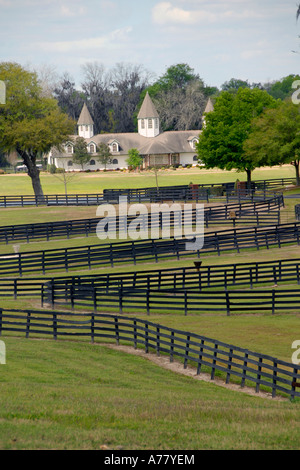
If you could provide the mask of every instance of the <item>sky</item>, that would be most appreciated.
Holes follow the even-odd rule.
[[[280,79],[290,74],[300,74],[300,19],[296,22],[297,0],[172,0],[168,1],[150,0],[36,0],[0,0],[0,61],[12,61],[38,70],[47,67],[60,76],[67,71],[78,87],[83,79],[83,66],[90,62],[97,62],[109,70],[119,63],[140,65],[148,72],[152,82],[164,74],[171,65],[182,63],[188,64],[203,80],[206,85],[219,87],[232,78],[247,80],[251,83],[264,83]]]

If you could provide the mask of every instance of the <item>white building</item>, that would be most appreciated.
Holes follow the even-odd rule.
[[[97,160],[97,147],[102,142],[109,146],[112,155],[111,162],[105,167],[108,169],[120,169],[127,168],[128,151],[133,148],[136,148],[143,159],[143,167],[177,165],[198,164],[197,158],[196,145],[198,141],[201,130],[193,130],[160,132],[160,121],[159,116],[151,99],[147,92],[138,115],[138,133],[114,133],[94,135],[94,123],[85,103],[77,123],[78,135],[70,136],[70,140],[64,144],[64,151],[60,151],[53,149],[50,153],[48,159],[48,164],[54,164],[58,168],[63,168],[68,171],[81,170],[81,166],[74,163],[72,158],[74,143],[78,136],[85,138],[88,151],[91,156],[89,163],[84,166],[85,170],[91,170],[104,169],[104,165]],[[211,102],[209,99],[205,112],[211,111]]]

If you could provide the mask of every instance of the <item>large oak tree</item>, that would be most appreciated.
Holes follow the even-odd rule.
[[[300,109],[298,104],[294,104],[291,100],[280,102],[276,108],[272,109],[268,109],[260,116],[252,121],[252,128],[248,138],[244,143],[244,150],[245,158],[252,162],[259,161],[264,162],[268,166],[291,163],[295,168],[297,185],[300,185],[300,177],[299,173],[300,161]]]
[[[39,197],[43,197],[43,193],[37,161],[43,155],[47,154],[53,146],[58,147],[67,139],[69,135],[74,133],[74,121],[62,112],[54,98],[44,96],[36,74],[27,70],[17,63],[3,62],[0,65],[0,79],[6,83],[6,103],[0,106],[0,148],[5,152],[16,151],[22,159],[28,170],[28,174],[31,178],[34,194]]]
[[[197,145],[198,157],[204,163],[206,168],[219,168],[225,170],[229,170],[245,171],[247,175],[248,186],[251,181],[251,173],[257,167],[264,165],[264,162],[257,159],[246,159],[243,144],[248,137],[251,131],[251,125],[252,119],[260,115],[266,108],[270,108],[277,105],[277,101],[266,92],[257,88],[252,89],[248,88],[241,88],[234,94],[224,90],[216,100],[214,107],[214,111],[206,114],[205,125]]]

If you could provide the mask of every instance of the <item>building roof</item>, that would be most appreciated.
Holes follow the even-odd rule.
[[[86,103],[84,103],[83,107],[80,114],[79,118],[77,122],[78,125],[93,125],[94,123],[89,111],[86,105]]]
[[[209,96],[206,106],[206,107],[204,111],[204,113],[206,113],[214,111],[214,107],[211,99]]]
[[[129,150],[136,147],[141,155],[147,155],[177,153],[191,153],[194,151],[189,143],[192,138],[199,138],[200,130],[187,130],[185,131],[170,131],[164,132],[150,139],[141,135],[138,133],[128,133],[106,134],[99,134],[87,140],[87,145],[91,140],[97,144],[101,142],[108,144],[113,141],[118,141],[119,145],[119,154],[127,155]]]
[[[148,90],[147,92],[137,117],[140,119],[154,118],[158,118],[159,116],[155,107],[149,95]]]
[[[99,134],[85,140],[87,144],[94,143],[97,145],[104,143],[108,145],[115,141],[117,141],[119,145],[119,151],[115,154],[122,155],[128,155],[128,151],[133,148],[137,149],[141,155],[156,155],[163,154],[186,153],[193,153],[194,151],[189,142],[194,138],[199,138],[201,131],[199,130],[188,130],[184,131],[166,131],[150,139],[141,135],[138,133],[131,133]],[[53,155],[66,157],[71,155],[62,152],[57,149],[53,149]],[[74,142],[78,136],[73,136]]]

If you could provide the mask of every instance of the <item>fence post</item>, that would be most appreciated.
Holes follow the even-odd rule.
[[[185,351],[184,368],[185,370],[187,367],[187,363],[189,352],[190,339],[190,335],[187,336]]]
[[[259,357],[259,361],[257,377],[256,389],[256,393],[260,392],[259,391],[261,375],[262,365],[262,357]]]
[[[57,338],[57,316],[55,312],[53,312],[53,336],[56,341]]]
[[[119,345],[119,332],[118,317],[115,317],[114,320],[115,326],[115,330],[116,344]]]
[[[137,349],[137,330],[136,326],[137,324],[136,320],[134,320],[134,349]]]
[[[276,395],[276,389],[277,379],[276,381],[277,375],[277,362],[275,361],[273,361],[273,373],[272,390],[272,397],[273,399]]]
[[[91,314],[91,343],[94,343],[94,329],[95,315],[93,311]]]
[[[188,294],[187,290],[184,291],[184,295],[185,311],[185,316],[187,316],[188,308]]]
[[[123,312],[123,280],[121,279],[119,286],[119,313],[122,314]]]
[[[149,352],[148,347],[148,323],[146,323],[145,326],[145,352],[147,353]]]
[[[295,367],[293,370],[292,380],[291,389],[292,387],[291,394],[291,399],[294,399],[296,390],[297,379],[298,375],[297,376],[298,369]]]
[[[276,299],[275,297],[276,293],[275,295],[275,291],[276,290],[272,289],[272,314],[276,313],[275,312],[275,301]]]
[[[30,311],[27,311],[26,327],[26,338],[30,337],[29,336],[30,321],[31,313]]]
[[[228,384],[230,380],[230,377],[231,365],[233,357],[232,358],[233,354],[233,350],[234,349],[230,348],[229,355],[228,367],[228,371],[226,377],[226,384]]]
[[[227,316],[230,316],[230,302],[229,293],[226,289],[225,294],[226,298],[226,302]]]
[[[157,356],[160,356],[160,329],[157,325],[156,330],[156,350]]]
[[[247,374],[246,368],[248,363],[248,353],[245,353],[245,356],[243,366],[244,366],[243,371],[241,385],[241,387],[244,387],[245,383],[245,381]]]
[[[170,362],[173,362],[173,358],[174,346],[174,331],[171,331],[171,340],[170,345],[171,343],[170,350]]]
[[[211,380],[214,380],[215,374],[215,368],[217,355],[218,346],[215,342],[214,351],[214,355],[212,356],[214,356],[212,369],[211,374]]]
[[[197,375],[199,375],[201,370],[202,360],[203,348],[204,344],[204,340],[202,338],[201,342],[200,353],[199,353],[197,369]]]

